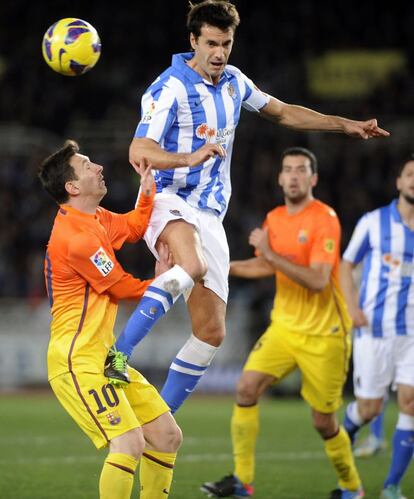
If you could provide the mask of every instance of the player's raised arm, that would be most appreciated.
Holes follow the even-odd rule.
[[[152,167],[160,170],[177,168],[182,167],[192,167],[200,165],[210,158],[217,156],[223,158],[227,155],[224,149],[220,144],[206,144],[195,151],[191,153],[173,153],[161,148],[157,142],[148,138],[134,138],[131,143],[129,151],[129,161],[136,170],[140,163],[142,157],[145,157],[152,166]]]
[[[353,120],[338,116],[330,115],[326,115],[304,107],[285,103],[273,97],[271,97],[268,103],[260,110],[260,114],[264,117],[272,121],[293,129],[315,131],[327,131],[343,133],[353,137],[365,139],[380,137],[387,137],[391,134],[382,128],[378,127],[376,118],[364,121]]]

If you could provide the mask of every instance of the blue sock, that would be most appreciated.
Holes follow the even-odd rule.
[[[389,485],[398,485],[410,463],[413,456],[414,448],[414,430],[403,430],[396,428],[393,439],[393,446],[391,466],[387,477],[384,483],[384,489]]]
[[[370,426],[370,430],[371,434],[375,436],[380,442],[384,439],[384,410],[371,422]]]
[[[176,357],[169,369],[167,379],[161,391],[161,395],[170,408],[173,415],[186,399],[193,391],[207,368],[184,362]],[[189,372],[193,370],[193,374]]]
[[[357,402],[354,401],[348,405],[345,414],[343,425],[349,436],[353,445],[356,435],[358,431],[364,423],[364,422],[360,416],[358,411]]]
[[[171,307],[183,292],[193,286],[194,282],[184,269],[176,265],[157,277],[146,290],[141,300],[117,340],[115,346],[117,350],[122,352],[129,357],[131,355],[134,348],[148,333],[155,324]]]
[[[204,342],[192,335],[179,352],[169,368],[167,379],[161,391],[161,395],[171,409],[172,413],[176,412],[189,395],[193,392],[200,379],[210,364],[218,348]]]

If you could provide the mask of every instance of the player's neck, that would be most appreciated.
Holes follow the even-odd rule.
[[[83,213],[96,215],[96,211],[99,205],[99,201],[92,199],[89,197],[79,198],[81,197],[72,197],[66,204],[79,211]]]
[[[216,86],[220,80],[220,76],[214,77],[202,70],[202,68],[198,65],[195,57],[194,57],[188,61],[187,64],[190,67],[196,72],[205,80],[209,82],[213,85]]]
[[[414,205],[410,203],[402,196],[400,196],[398,201],[397,208],[399,212],[404,223],[412,230],[414,230]]]
[[[293,215],[302,211],[310,203],[314,200],[313,196],[311,195],[297,202],[293,202],[287,198],[285,198],[285,204],[289,215]]]

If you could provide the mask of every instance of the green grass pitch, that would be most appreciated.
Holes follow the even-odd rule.
[[[97,489],[100,471],[106,452],[98,452],[62,409],[51,394],[0,395],[0,497],[10,499],[98,499]],[[261,424],[257,450],[256,499],[324,499],[336,483],[335,475],[324,454],[322,442],[311,426],[309,409],[301,400],[280,398],[264,399],[261,404]],[[232,460],[229,433],[229,423],[232,407],[232,398],[193,396],[177,414],[177,419],[184,432],[184,442],[178,458],[171,495],[172,499],[200,499],[206,496],[198,490],[203,481],[215,480],[232,471]],[[389,450],[373,458],[357,461],[366,491],[366,499],[377,498],[388,466]],[[412,463],[404,480],[403,491],[409,499],[414,499],[414,467]],[[387,411],[386,421],[388,441],[391,437],[397,413],[395,405],[392,401]],[[138,498],[137,483],[132,497]]]

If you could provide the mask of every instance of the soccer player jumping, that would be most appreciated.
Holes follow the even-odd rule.
[[[222,222],[228,207],[231,192],[230,167],[234,138],[242,107],[280,125],[299,130],[333,131],[364,139],[389,136],[388,132],[378,127],[376,119],[357,121],[335,116],[328,116],[300,106],[285,103],[259,90],[250,79],[237,68],[228,64],[236,29],[239,23],[239,15],[234,5],[224,0],[206,0],[191,6],[186,20],[192,52],[173,55],[171,65],[150,85],[142,98],[142,115],[130,147],[130,162],[136,166],[144,156],[153,165],[157,190],[154,208],[145,240],[156,257],[159,244],[166,243],[172,253],[175,266],[153,283],[116,343],[117,355],[125,362],[136,344],[144,337],[152,326],[172,305],[179,295],[185,292],[192,328],[192,333],[171,364],[167,379],[161,393],[174,413],[192,391],[210,364],[225,335],[225,319],[228,290],[229,250]]]

